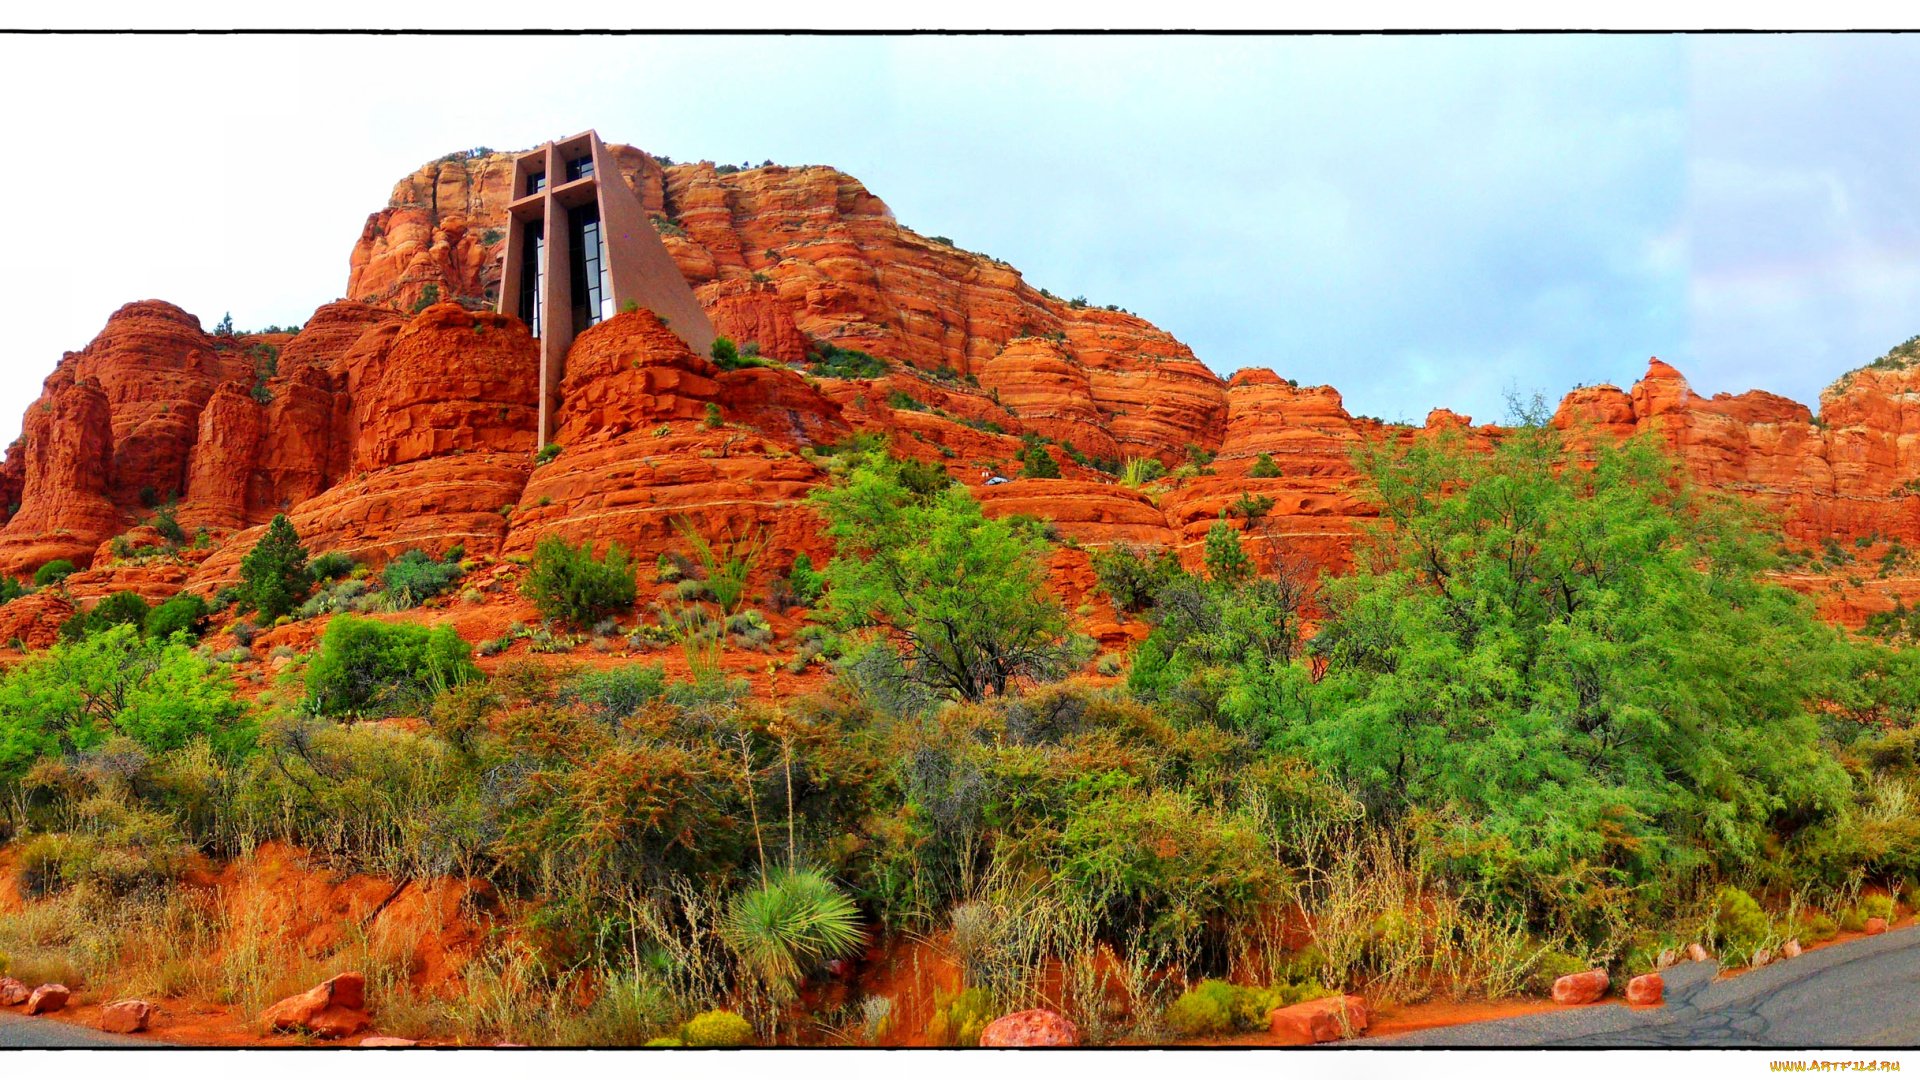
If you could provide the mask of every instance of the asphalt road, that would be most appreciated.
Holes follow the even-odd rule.
[[[157,1043],[41,1017],[28,1017],[10,1010],[0,1010],[0,1049],[29,1049],[155,1047]]]
[[[1666,970],[1666,1006],[1634,1011],[1621,1004],[1605,1004],[1349,1042],[1353,1047],[1786,1048],[1851,1048],[1920,1046],[1920,925],[1816,950],[1731,979],[1718,980],[1715,962],[1682,964]]]

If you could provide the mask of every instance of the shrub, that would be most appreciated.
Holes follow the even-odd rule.
[[[229,631],[237,644],[244,648],[250,648],[258,633],[256,628],[250,621],[242,620],[233,624]]]
[[[1269,453],[1262,452],[1257,455],[1255,462],[1249,471],[1249,476],[1253,478],[1276,478],[1282,475],[1281,471]]]
[[[732,613],[744,596],[748,582],[771,541],[764,529],[742,537],[730,533],[716,543],[703,537],[686,518],[675,519],[675,528],[694,550],[695,556],[705,571],[705,585],[724,612]]]
[[[753,1045],[754,1033],[751,1023],[731,1011],[716,1010],[697,1014],[681,1028],[680,1044],[690,1047],[716,1048],[739,1047]]]
[[[592,715],[611,725],[633,715],[665,693],[666,681],[664,670],[660,666],[635,663],[613,668],[586,671],[572,677],[562,692],[562,702],[576,702],[586,707]]]
[[[1116,610],[1124,612],[1139,612],[1153,605],[1161,589],[1167,582],[1185,575],[1176,556],[1168,549],[1118,544],[1107,548],[1093,550],[1091,560],[1099,587],[1109,598]]]
[[[67,756],[97,747],[116,735],[127,737],[152,754],[171,751],[202,737],[221,755],[235,756],[252,747],[255,734],[225,676],[183,644],[143,639],[135,626],[120,624],[76,642],[57,644],[45,655],[24,661],[0,675],[0,782],[15,780],[38,758]]]
[[[187,538],[185,531],[178,522],[174,505],[169,503],[159,508],[152,525],[165,541],[176,546],[184,544]]]
[[[478,675],[471,661],[471,651],[452,626],[443,624],[432,629],[405,623],[390,624],[343,614],[330,621],[305,681],[310,707],[319,715],[360,715],[380,709],[417,709],[436,694]]]
[[[990,992],[981,986],[965,990],[937,1007],[927,1026],[928,1043],[937,1046],[976,1046],[984,1029],[998,1014]]]
[[[464,574],[456,557],[443,562],[418,549],[410,549],[386,565],[382,572],[382,582],[388,606],[394,611],[414,608],[445,591]]]
[[[841,379],[876,379],[885,375],[889,368],[888,363],[862,351],[842,348],[829,344],[819,344],[815,348],[812,372],[817,377]]]
[[[723,425],[722,411],[717,403],[710,402],[705,405],[705,427],[709,429],[720,429]]]
[[[811,607],[820,597],[825,581],[824,576],[815,569],[809,556],[804,552],[796,555],[786,577],[794,601],[801,606]]]
[[[27,594],[28,590],[21,584],[19,580],[9,575],[0,575],[0,605],[6,604]]]
[[[353,572],[358,563],[350,554],[336,551],[324,553],[314,558],[309,565],[308,572],[310,580],[317,582],[331,581],[346,577]]]
[[[287,517],[281,513],[272,520],[265,535],[243,559],[240,567],[244,596],[262,617],[271,620],[290,613],[305,595],[311,583],[308,573],[308,554]]]
[[[1166,469],[1163,463],[1155,457],[1129,458],[1123,466],[1117,481],[1120,485],[1132,488],[1139,488],[1166,475]]]
[[[789,992],[813,965],[853,953],[860,942],[857,911],[851,898],[824,875],[814,870],[791,871],[777,870],[767,875],[764,884],[737,896],[730,905],[721,933],[743,966],[771,988]]]
[[[524,595],[535,604],[545,619],[575,626],[588,626],[603,616],[629,610],[635,601],[637,589],[635,571],[623,547],[610,543],[604,558],[596,559],[587,540],[576,550],[556,535],[548,535],[536,547],[532,568],[522,587]]]
[[[36,570],[33,579],[34,586],[43,587],[58,584],[75,572],[76,568],[71,561],[64,559],[57,559],[44,564]]]
[[[896,389],[889,392],[886,399],[888,407],[895,410],[917,412],[927,412],[929,407],[924,403],[903,391]]]
[[[1229,504],[1223,511],[1225,517],[1238,517],[1250,523],[1256,522],[1272,510],[1275,500],[1268,496],[1255,496],[1243,491],[1239,498]]]
[[[182,593],[155,607],[146,618],[145,629],[148,636],[164,642],[175,633],[184,633],[191,639],[198,638],[210,613],[206,601],[196,594]]]
[[[1238,988],[1219,979],[1209,979],[1182,994],[1167,1010],[1164,1018],[1174,1030],[1190,1038],[1227,1033],[1235,1029],[1235,1009],[1239,997]]]
[[[1021,456],[1023,467],[1021,474],[1023,478],[1059,478],[1061,474],[1057,463],[1044,445],[1036,444],[1027,449]]]
[[[553,462],[563,452],[563,448],[557,443],[548,443],[541,448],[536,456],[536,465],[543,465]]]
[[[1773,932],[1772,922],[1754,899],[1747,892],[1729,886],[1718,893],[1715,917],[1715,937],[1737,955],[1749,955],[1762,944]]]

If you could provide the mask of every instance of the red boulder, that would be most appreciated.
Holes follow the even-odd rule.
[[[1274,1010],[1269,1016],[1270,1032],[1291,1045],[1305,1045],[1349,1037],[1365,1030],[1370,1021],[1366,999],[1355,995],[1337,995]]]
[[[1579,1005],[1597,1001],[1606,991],[1609,985],[1609,977],[1603,968],[1564,976],[1555,981],[1552,991],[1552,998],[1555,1003],[1565,1005]]]
[[[1886,933],[1889,928],[1888,920],[1881,917],[1872,917],[1866,920],[1865,931],[1866,935],[1876,935]]]
[[[1629,980],[1626,991],[1626,996],[1629,1006],[1651,1006],[1663,1004],[1664,980],[1660,974],[1645,974]]]
[[[12,1006],[21,1004],[28,1000],[30,991],[23,983],[10,977],[0,977],[0,1006]]]
[[[364,1010],[364,976],[357,972],[349,972],[337,976],[302,994],[285,999],[269,1007],[262,1015],[261,1020],[274,1030],[307,1032],[323,1038],[343,1038],[355,1034],[370,1024],[370,1018]]]
[[[135,999],[117,1002],[104,1007],[99,1024],[103,1030],[120,1033],[134,1033],[147,1029],[155,1010],[149,1002]]]
[[[978,1040],[981,1047],[1070,1047],[1079,1045],[1079,1033],[1075,1024],[1057,1013],[1036,1009],[1011,1014],[998,1018],[986,1026]]]
[[[30,1016],[57,1011],[65,1007],[70,997],[70,991],[66,986],[59,984],[45,984],[34,989],[28,999],[26,1011]]]

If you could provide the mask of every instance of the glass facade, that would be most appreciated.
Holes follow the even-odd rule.
[[[568,181],[576,180],[593,174],[594,170],[592,155],[586,155],[566,162],[566,176]]]
[[[571,208],[568,212],[570,281],[573,310],[574,332],[578,333],[612,315],[613,298],[597,204]]]
[[[541,336],[542,315],[544,288],[545,248],[543,221],[531,221],[524,224],[519,296],[520,316],[529,327],[535,339]]]
[[[528,174],[526,182],[527,186],[524,195],[530,195],[537,194],[546,189],[546,179],[544,171]]]

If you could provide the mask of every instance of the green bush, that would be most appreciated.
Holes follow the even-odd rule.
[[[36,587],[45,587],[57,584],[75,572],[76,568],[71,561],[64,559],[55,559],[39,567],[34,574],[33,582]]]
[[[1153,605],[1160,591],[1168,582],[1184,575],[1177,556],[1168,549],[1117,544],[1091,553],[1091,562],[1099,587],[1109,598],[1115,609],[1122,612],[1139,612]]]
[[[418,549],[410,549],[389,563],[382,571],[382,583],[388,607],[393,610],[411,609],[444,592],[464,575],[457,556],[443,562]]]
[[[543,466],[555,460],[564,450],[559,444],[550,443],[543,446],[536,455],[536,464]]]
[[[244,597],[264,619],[274,619],[290,613],[304,597],[311,583],[308,573],[308,554],[287,517],[281,513],[272,520],[265,535],[243,559],[240,568]]]
[[[1029,447],[1021,456],[1023,466],[1021,478],[1059,478],[1061,474],[1057,463],[1044,445],[1036,444]]]
[[[635,714],[665,693],[666,681],[664,670],[660,666],[634,663],[610,668],[585,671],[571,677],[562,692],[562,702],[581,704],[603,722],[614,724]]]
[[[1183,993],[1167,1010],[1164,1018],[1174,1030],[1190,1038],[1221,1034],[1234,1030],[1236,1009],[1239,998],[1239,988],[1221,980],[1209,979]]]
[[[0,575],[0,605],[6,604],[27,594],[28,590],[19,580],[9,575]]]
[[[803,552],[795,556],[787,575],[787,581],[793,600],[800,606],[812,607],[818,600],[824,588],[825,576],[815,569],[810,556]]]
[[[308,574],[311,581],[318,582],[332,581],[347,577],[358,564],[357,560],[345,552],[334,551],[324,553],[314,558],[309,565]]]
[[[680,1041],[686,1047],[720,1048],[750,1046],[754,1043],[755,1037],[752,1025],[738,1014],[728,1011],[717,1010],[697,1014],[682,1027]]]
[[[815,347],[812,372],[817,377],[843,379],[876,379],[885,375],[889,368],[888,363],[859,350],[845,349],[829,344],[820,344]]]
[[[138,629],[144,627],[150,609],[146,601],[136,593],[122,590],[100,600],[90,611],[76,613],[62,623],[59,633],[63,640],[75,641],[89,634],[96,633],[114,626],[130,625]]]
[[[342,613],[328,624],[318,654],[308,671],[305,682],[310,708],[319,715],[361,715],[380,710],[419,710],[436,694],[479,675],[471,660],[471,649],[450,625],[443,624],[432,629],[405,623],[388,624]]]
[[[585,541],[575,550],[557,535],[547,535],[536,547],[532,567],[522,587],[524,594],[548,620],[580,627],[590,626],[602,617],[631,610],[637,594],[635,569],[620,544],[610,544],[603,559],[594,558],[590,542]]]
[[[189,639],[197,639],[203,631],[205,623],[210,613],[206,601],[197,594],[181,593],[157,606],[146,617],[145,632],[152,639],[164,641],[176,633],[185,633]]]
[[[927,1027],[928,1043],[937,1046],[976,1046],[984,1029],[998,1015],[992,997],[985,988],[976,987],[964,990],[956,996],[938,1005]]]
[[[119,625],[70,643],[57,644],[46,654],[23,661],[0,675],[0,782],[15,780],[37,759],[63,757],[97,747],[116,735],[127,737],[152,754],[173,750],[202,737],[222,756],[235,756],[252,747],[256,730],[235,698],[228,677],[184,645],[142,638],[134,625]]]
[[[1249,471],[1249,476],[1253,478],[1276,478],[1282,475],[1281,471],[1269,453],[1262,452],[1257,455],[1255,462]]]

